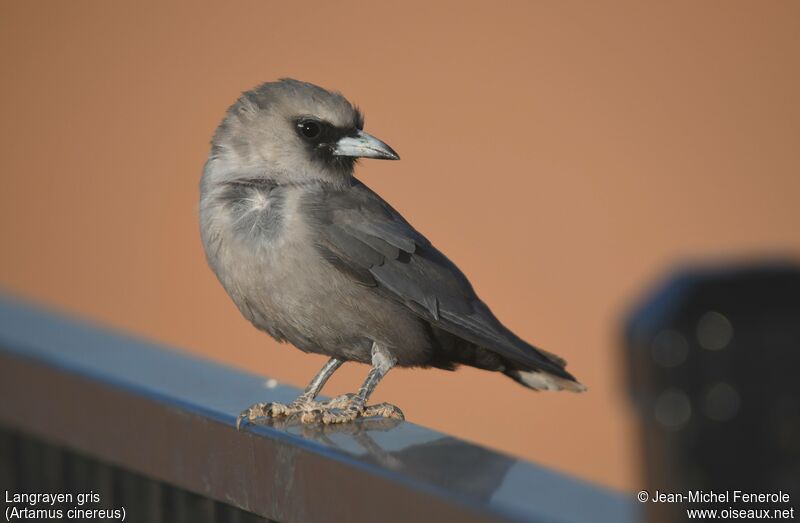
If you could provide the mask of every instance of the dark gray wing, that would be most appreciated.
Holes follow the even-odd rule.
[[[555,360],[519,338],[501,324],[475,293],[470,283],[457,267],[409,224],[386,202],[359,181],[355,180],[350,190],[325,192],[319,196],[310,209],[317,220],[318,232],[317,247],[326,260],[360,284],[373,287],[384,295],[403,304],[415,313],[437,327],[500,355],[523,366],[547,371],[558,376],[573,379],[564,369],[563,361]]]

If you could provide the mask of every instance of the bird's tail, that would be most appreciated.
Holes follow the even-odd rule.
[[[526,371],[514,369],[504,371],[504,374],[526,387],[539,391],[543,390],[556,391],[565,390],[573,392],[584,392],[588,389],[584,385],[576,381],[553,375],[543,371],[534,370]]]
[[[588,389],[569,374],[565,372],[570,378],[558,376],[539,369],[524,369],[511,367],[505,370],[504,373],[513,380],[527,387],[538,391],[542,390],[555,391],[565,390],[573,392],[584,392]],[[539,352],[558,365],[563,368],[566,364],[565,360],[554,354],[538,349]]]

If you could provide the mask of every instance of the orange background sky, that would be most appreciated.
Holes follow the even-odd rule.
[[[198,181],[213,129],[239,93],[263,81],[290,76],[338,89],[366,111],[366,130],[390,143],[404,159],[400,162],[363,162],[356,172],[454,260],[501,319],[523,337],[568,359],[570,369],[591,389],[586,395],[534,393],[499,375],[467,369],[457,372],[396,370],[380,385],[373,399],[400,404],[409,419],[618,489],[640,487],[636,425],[625,394],[623,354],[618,337],[621,317],[640,293],[679,261],[800,252],[800,4],[796,2],[405,2],[401,4],[322,2],[5,2],[0,3],[0,150],[3,164],[0,187],[0,286],[113,326],[302,387],[325,360],[273,342],[242,319],[204,262],[197,225]],[[368,369],[352,363],[340,371],[325,392],[355,390]]]

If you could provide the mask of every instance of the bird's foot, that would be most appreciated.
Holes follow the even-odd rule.
[[[296,420],[303,424],[309,424],[319,422],[326,424],[340,424],[350,422],[360,418],[374,418],[378,417],[396,420],[404,420],[404,414],[399,408],[388,403],[382,403],[374,405],[364,405],[355,394],[349,393],[337,397],[327,402],[321,403],[310,399],[298,398],[289,405],[276,402],[264,403],[257,403],[242,411],[238,417],[236,423],[237,430],[245,423],[252,423],[260,419],[274,419],[285,418],[291,421]]]
[[[358,418],[369,418],[380,417],[398,420],[404,420],[404,413],[397,407],[388,403],[382,403],[374,405],[364,405],[359,400],[355,394],[349,393],[335,398],[319,406],[320,411],[317,415],[319,420],[324,424],[338,424],[351,422]]]
[[[276,402],[262,403],[257,403],[251,406],[240,413],[236,422],[237,431],[243,422],[252,423],[258,419],[269,418],[284,418],[298,416],[302,423],[311,423],[317,420],[320,414],[321,404],[313,400],[300,397],[288,405]]]

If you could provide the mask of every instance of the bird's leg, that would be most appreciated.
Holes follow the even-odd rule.
[[[314,400],[333,373],[342,365],[343,361],[331,357],[309,384],[301,395],[288,405],[276,402],[264,403],[257,403],[242,412],[237,419],[236,425],[238,430],[242,421],[252,422],[257,419],[267,417],[283,417],[297,414],[301,414],[301,422],[312,421],[316,418],[313,412],[319,408],[320,404]]]
[[[382,403],[378,405],[367,406],[366,403],[375,388],[380,381],[396,363],[396,359],[390,352],[380,345],[373,343],[372,352],[372,367],[364,383],[356,394],[348,394],[335,398],[329,402],[322,405],[322,422],[326,424],[342,423],[352,421],[359,417],[369,417],[378,416],[399,419],[405,419],[401,409],[387,403]]]

